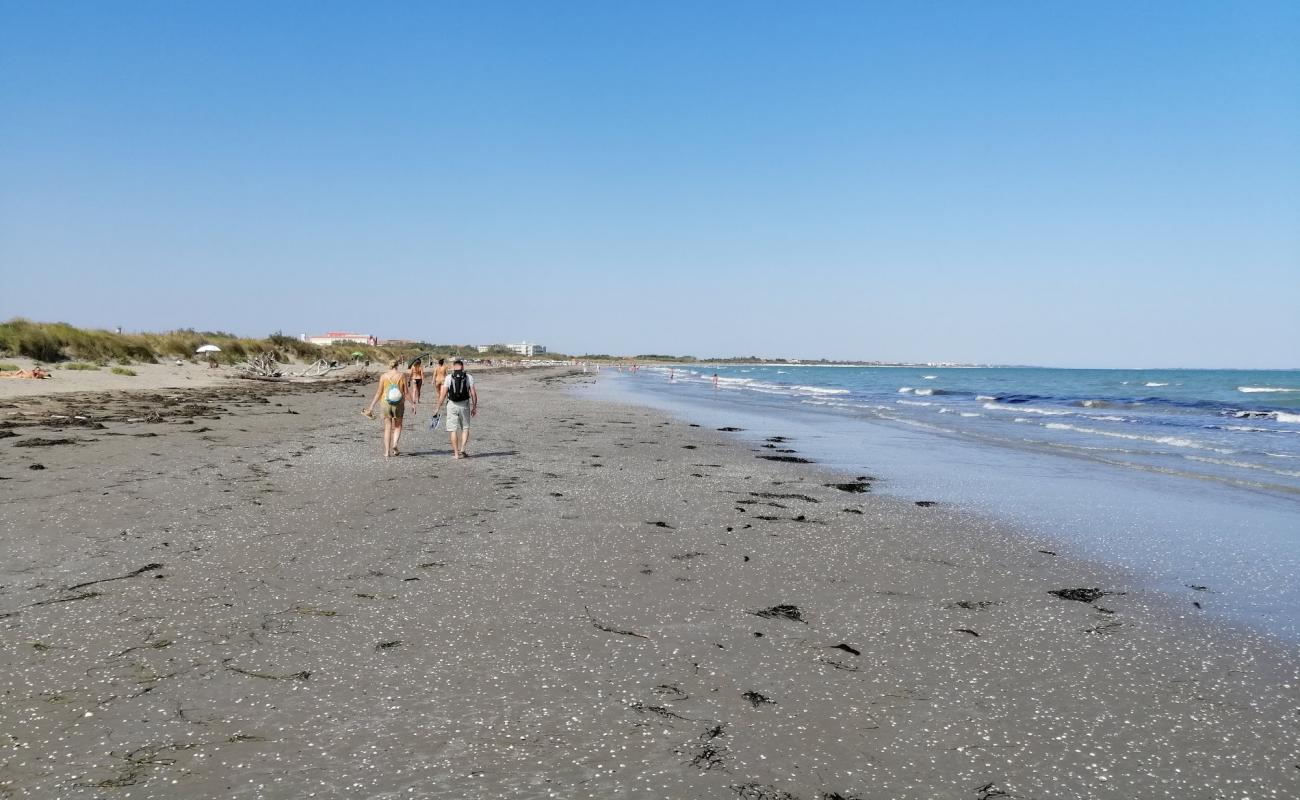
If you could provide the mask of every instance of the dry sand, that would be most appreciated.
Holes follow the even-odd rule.
[[[15,398],[34,398],[55,394],[106,391],[154,391],[162,389],[183,388],[191,389],[226,384],[234,379],[234,372],[228,365],[213,369],[204,364],[185,362],[178,366],[173,361],[155,364],[134,364],[127,368],[135,372],[135,376],[113,374],[110,367],[102,367],[97,370],[68,370],[59,365],[43,365],[42,368],[50,372],[51,377],[43,380],[0,378],[0,400]],[[30,370],[37,363],[25,358],[4,358],[5,362],[15,364],[25,370]]]
[[[1190,601],[1175,608],[1119,571],[1051,555],[1049,545],[942,507],[922,507],[826,484],[869,485],[871,476],[825,476],[815,466],[759,460],[773,452],[642,409],[574,399],[567,385],[590,378],[556,370],[480,376],[481,408],[467,462],[451,461],[445,435],[415,416],[398,459],[382,460],[377,425],[358,414],[372,387],[233,385],[139,396],[78,394],[5,401],[0,422],[0,522],[1,796],[21,798],[377,797],[894,798],[1300,798],[1299,705],[1295,647],[1200,621]],[[1090,602],[1061,599],[1048,591],[1086,587],[1113,592]]]

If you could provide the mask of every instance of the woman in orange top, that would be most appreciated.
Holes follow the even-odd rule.
[[[410,388],[405,374],[399,369],[400,359],[391,360],[389,370],[380,376],[379,384],[369,404],[362,413],[372,419],[374,406],[378,403],[382,404],[384,421],[383,444],[385,458],[399,453],[397,447],[402,429],[405,404],[410,400]]]

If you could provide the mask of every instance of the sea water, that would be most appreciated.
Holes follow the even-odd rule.
[[[742,426],[754,440],[771,435],[791,436],[798,453],[846,473],[878,475],[877,490],[914,499],[938,500],[1007,521],[1081,555],[1136,571],[1176,603],[1200,602],[1203,611],[1300,640],[1300,371],[1172,370],[1075,370],[1028,368],[906,368],[773,365],[643,367],[635,373],[605,369],[594,391],[603,396],[657,406],[704,424]]]

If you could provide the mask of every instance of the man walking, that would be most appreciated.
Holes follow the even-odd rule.
[[[460,358],[453,361],[452,370],[440,385],[437,407],[441,408],[446,400],[445,423],[453,450],[454,458],[459,459],[469,456],[465,449],[469,439],[469,430],[471,417],[476,416],[478,400],[473,377],[464,371],[464,363]]]

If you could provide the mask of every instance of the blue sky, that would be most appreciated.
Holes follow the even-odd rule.
[[[347,329],[457,343],[531,339],[564,351],[944,360],[1058,365],[1300,367],[1300,4],[1292,2],[817,2],[70,3],[0,2],[0,315],[135,329],[216,328],[254,335]]]

